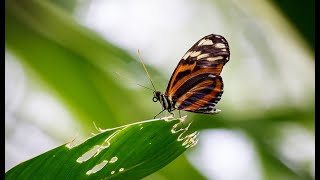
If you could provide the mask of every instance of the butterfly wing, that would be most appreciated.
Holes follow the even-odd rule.
[[[165,94],[173,103],[176,108],[180,110],[202,113],[214,113],[214,107],[220,99],[223,92],[223,82],[220,74],[224,65],[229,61],[230,53],[228,43],[225,38],[219,35],[210,34],[204,37],[194,44],[185,54],[180,61],[172,75]]]

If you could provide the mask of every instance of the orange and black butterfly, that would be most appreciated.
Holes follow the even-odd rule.
[[[223,81],[220,75],[224,65],[229,61],[230,53],[228,42],[224,37],[220,35],[211,34],[204,37],[197,42],[187,51],[178,64],[173,73],[168,84],[166,91],[164,94],[159,91],[154,90],[154,94],[153,101],[155,102],[159,101],[162,106],[162,111],[155,116],[155,117],[166,110],[171,114],[175,110],[181,110],[198,113],[213,114],[220,112],[220,110],[214,108],[221,98],[223,91]]]

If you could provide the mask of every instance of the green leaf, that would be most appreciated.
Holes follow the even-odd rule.
[[[197,135],[200,134],[196,131],[189,133],[188,129],[191,123],[187,125],[184,123],[184,118],[179,119],[173,118],[167,118],[162,120],[156,119],[145,121],[105,130],[98,129],[100,132],[79,145],[71,145],[72,142],[60,146],[41,155],[20,164],[10,170],[5,174],[7,179],[88,179],[140,179],[162,168],[181,154],[187,149],[193,146],[197,143]]]

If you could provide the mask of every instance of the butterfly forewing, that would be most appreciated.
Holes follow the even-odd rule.
[[[191,47],[185,54],[180,61],[172,75],[165,94],[173,103],[177,109],[182,110],[201,113],[212,113],[213,108],[219,101],[223,92],[223,82],[220,74],[224,65],[229,61],[230,53],[228,44],[224,37],[212,34],[202,38]]]

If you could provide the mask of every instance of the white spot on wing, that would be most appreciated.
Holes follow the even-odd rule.
[[[227,41],[223,38],[221,38],[219,39],[225,43],[227,43]]]
[[[224,58],[222,56],[218,56],[216,57],[212,57],[205,59],[209,61],[214,61],[219,60]]]
[[[201,45],[213,45],[213,41],[211,40],[207,40]]]
[[[196,51],[194,52],[189,56],[194,57],[199,56],[201,53],[201,51]]]
[[[216,43],[215,46],[217,48],[226,48],[225,44],[221,43]]]
[[[208,57],[210,55],[208,54],[202,54],[198,56],[197,59],[197,60]]]
[[[198,44],[199,47],[204,41],[205,43],[206,39],[202,39]]]
[[[182,59],[186,60],[190,55],[190,54],[194,52],[192,51],[190,51],[188,52],[184,55]]]

